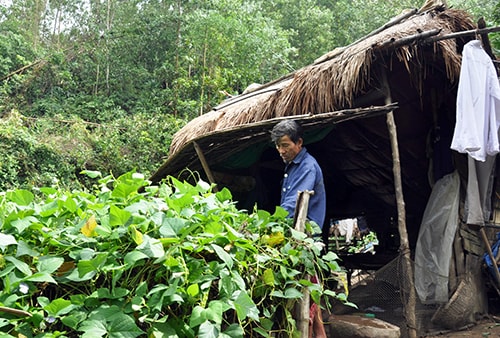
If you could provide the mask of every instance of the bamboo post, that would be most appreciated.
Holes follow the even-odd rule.
[[[209,166],[203,153],[197,142],[193,141],[193,145],[196,152],[199,158],[203,168],[205,172],[210,183],[214,185],[213,189],[216,193],[218,190],[217,185]]]
[[[393,111],[389,111],[386,118],[390,139],[392,152],[394,181],[398,218],[398,228],[400,239],[400,256],[403,260],[403,276],[407,277],[409,282],[409,291],[407,304],[404,305],[405,316],[408,329],[408,338],[417,338],[415,309],[416,303],[416,293],[414,285],[414,277],[413,268],[411,262],[411,254],[406,227],[405,210],[405,206],[402,185],[399,151],[397,137],[397,131],[395,123]],[[392,101],[390,89],[385,70],[381,68],[382,83],[383,89],[386,94],[385,103],[389,105]],[[401,288],[403,288],[403,282]]]
[[[298,303],[298,307],[296,313],[297,317],[296,320],[297,324],[297,328],[300,333],[300,338],[309,338],[310,308],[310,296],[309,291],[306,287],[304,290],[302,299]],[[310,197],[315,192],[305,190],[307,191],[299,191],[298,194],[296,204],[294,218],[294,222],[293,220],[295,230],[302,232],[306,231],[305,230],[305,224],[307,217],[308,206]]]

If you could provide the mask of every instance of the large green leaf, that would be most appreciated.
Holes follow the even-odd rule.
[[[225,251],[224,249],[219,246],[215,244],[212,244],[211,246],[219,257],[226,265],[229,269],[232,269],[233,265],[233,259],[230,254]]]
[[[242,321],[247,317],[255,320],[259,320],[259,310],[247,292],[239,290],[233,294],[232,298],[232,302],[237,314],[239,320]]]
[[[37,272],[23,279],[23,281],[27,281],[45,283],[50,283],[57,284],[56,280],[49,274],[45,272]]]
[[[301,292],[294,288],[287,288],[286,287],[285,292],[283,292],[280,290],[275,290],[270,294],[273,296],[288,299],[299,299],[303,297],[303,295]]]
[[[193,309],[190,316],[189,326],[193,328],[194,328],[200,325],[207,320],[206,317],[205,309],[202,307],[198,305],[196,305]]]
[[[147,235],[143,235],[143,241],[138,247],[137,245],[137,250],[138,250],[146,255],[151,258],[159,258],[164,256],[165,252],[162,244],[160,240],[151,237]]]
[[[33,257],[37,257],[40,256],[40,253],[27,243],[21,240],[18,243],[16,256],[19,257],[25,256],[25,255]]]
[[[162,220],[162,225],[159,230],[161,236],[166,237],[176,237],[187,224],[189,222],[186,220],[181,218],[167,217]]]
[[[18,270],[24,274],[26,276],[31,276],[32,274],[32,272],[29,265],[26,263],[12,256],[6,256],[3,258],[7,261],[11,262],[16,268]]]
[[[46,272],[44,273],[50,274],[54,272],[59,269],[60,266],[64,263],[64,259],[63,257],[55,256],[43,256],[39,258],[37,265],[37,270],[40,272]]]
[[[136,324],[133,315],[128,315],[122,312],[119,307],[115,306],[107,307],[109,306],[102,306],[91,314],[89,320],[84,321],[79,328],[79,331],[83,331],[85,337],[92,337],[95,333],[96,337],[101,337],[105,334],[107,337],[122,338],[134,338],[144,334],[144,333]]]
[[[198,332],[198,338],[215,338],[219,337],[219,331],[220,333],[218,326],[208,321],[206,321],[200,325]]]
[[[19,234],[23,233],[25,229],[26,229],[33,223],[37,223],[38,221],[37,217],[29,216],[21,219],[14,220],[11,222],[12,226],[16,228]]]
[[[139,261],[143,260],[148,258],[149,256],[142,252],[137,250],[135,250],[127,253],[124,258],[124,262],[129,265],[132,266],[136,265]]]
[[[10,200],[15,203],[22,206],[28,206],[34,199],[34,194],[27,190],[18,189],[16,190],[7,192],[6,197]]]
[[[55,317],[63,315],[68,313],[76,307],[71,301],[60,298],[59,298],[52,301],[47,305],[46,305],[42,308],[51,316]]]
[[[39,213],[42,217],[48,217],[53,215],[57,213],[56,212],[60,211],[58,202],[59,201],[55,200],[41,206]]]
[[[131,217],[131,213],[127,210],[123,210],[114,205],[110,205],[110,213],[109,224],[112,226],[119,226],[127,224],[127,222],[130,218]]]
[[[136,324],[134,318],[128,315],[122,314],[112,320],[107,326],[108,333],[110,338],[133,338],[138,337],[145,334]]]
[[[83,333],[80,338],[95,338],[104,337],[107,333],[106,323],[105,319],[103,320],[87,320],[82,323],[79,328],[78,331],[83,332]]]
[[[89,260],[81,260],[77,263],[78,277],[82,279],[80,281],[89,279],[93,277],[105,263],[108,255],[107,253],[97,253],[95,257]]]

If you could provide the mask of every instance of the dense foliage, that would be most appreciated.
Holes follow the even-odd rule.
[[[266,337],[273,332],[290,338],[296,330],[291,311],[305,288],[309,289],[313,301],[324,306],[331,299],[346,300],[346,295],[323,289],[323,283],[312,283],[307,276],[318,275],[325,282],[329,272],[339,270],[334,253],[320,257],[321,246],[303,233],[293,230],[284,210],[278,207],[274,214],[258,210],[248,213],[236,209],[228,189],[213,194],[209,185],[201,180],[194,186],[171,178],[158,186],[150,186],[139,173],[127,173],[116,179],[109,176],[100,179],[95,192],[69,191],[46,188],[35,190],[36,194],[27,190],[13,190],[0,195],[0,331],[3,337],[137,337],[146,334],[150,337]]]
[[[240,93],[252,83],[265,83],[305,66],[327,51],[353,42],[407,9],[422,6],[423,0],[386,1],[308,0],[235,0],[189,1],[174,0],[86,1],[6,0],[0,2],[0,108],[0,117],[3,121],[0,132],[16,130],[2,137],[0,172],[0,191],[14,186],[27,188],[55,181],[76,187],[87,183],[78,173],[85,169],[120,174],[134,169],[147,174],[155,170],[167,156],[172,134],[190,119],[211,109],[227,96]],[[493,25],[499,9],[495,1],[465,0],[448,0],[448,5],[469,10],[477,18],[484,15],[489,25]]]

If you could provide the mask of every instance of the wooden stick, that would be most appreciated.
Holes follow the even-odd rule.
[[[432,30],[423,32],[412,35],[407,36],[396,40],[397,39],[391,39],[379,45],[374,46],[378,49],[384,49],[388,47],[395,48],[405,45],[408,45],[416,41],[429,39],[428,38],[439,34],[442,31],[439,29],[434,29]]]
[[[42,62],[46,62],[46,60],[42,59],[41,59],[29,64],[24,66],[12,72],[1,78],[0,77],[0,81],[3,81],[11,77],[16,74],[23,72],[25,70],[35,66]]]
[[[297,323],[297,328],[300,333],[300,338],[309,338],[310,308],[310,296],[308,288],[304,288],[303,295],[302,299],[298,302],[297,317],[296,319]],[[302,232],[306,231],[305,230],[305,224],[307,217],[308,206],[310,197],[315,192],[305,190],[307,191],[299,191],[298,193],[295,210],[293,223],[295,230]]]
[[[491,248],[491,246],[487,237],[484,227],[480,226],[480,233],[487,250],[487,252],[492,262],[493,268],[495,272],[496,280],[499,287],[500,285],[500,272],[498,268],[495,263],[496,263],[496,260]]]
[[[217,184],[209,167],[205,157],[202,151],[197,142],[194,141],[193,144],[195,150],[200,160],[200,161],[210,183],[215,185],[213,189],[216,193],[218,191]]]
[[[496,32],[500,31],[500,26],[496,26],[496,27],[487,28],[470,30],[452,33],[439,36],[430,37],[425,40],[426,43],[431,43],[442,40],[455,38],[459,37],[470,36],[480,35],[480,34]]]
[[[17,316],[23,316],[32,317],[32,314],[26,311],[17,309],[10,308],[8,307],[0,306],[0,312],[3,312],[13,314]]]
[[[482,42],[483,47],[485,51],[490,57],[492,60],[496,60],[496,58],[494,54],[493,53],[491,45],[488,34],[487,33],[484,33],[480,34]],[[482,29],[486,28],[486,23],[483,17],[481,17],[478,21],[478,29]]]
[[[404,259],[403,266],[403,274],[408,277],[409,285],[409,292],[407,304],[405,304],[404,309],[408,330],[408,334],[409,338],[417,338],[415,309],[416,303],[416,293],[414,285],[414,275],[412,266],[408,236],[406,228],[405,211],[405,204],[403,195],[400,160],[397,138],[397,132],[393,112],[391,111],[386,115],[388,130],[389,130],[393,161],[393,167],[394,181],[398,219],[398,228],[400,239],[400,255]],[[386,93],[385,103],[390,104],[392,100],[389,84],[385,70],[381,68],[381,83]]]

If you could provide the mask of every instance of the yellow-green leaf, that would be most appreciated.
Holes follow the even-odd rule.
[[[94,215],[92,215],[86,222],[84,226],[81,228],[81,232],[87,237],[92,237],[97,235],[96,231],[95,230],[97,226],[97,223]]]
[[[131,226],[131,236],[134,241],[137,245],[139,245],[143,243],[143,234],[134,227],[136,226]]]
[[[273,270],[269,268],[270,269],[266,269],[263,274],[263,280],[264,284],[270,286],[274,286],[274,282],[275,282]]]
[[[268,242],[269,246],[273,247],[283,243],[284,239],[284,234],[281,232],[276,232],[271,234],[269,239]]]

